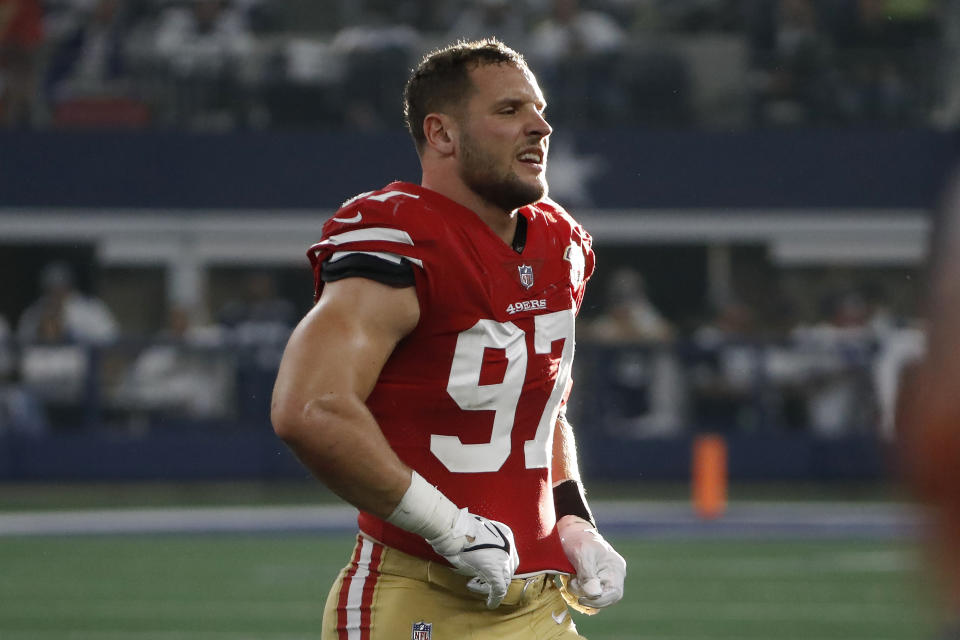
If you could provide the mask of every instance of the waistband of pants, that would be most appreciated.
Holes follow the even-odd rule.
[[[380,573],[396,575],[434,584],[458,595],[473,599],[485,599],[485,595],[471,591],[466,585],[470,578],[455,572],[452,568],[440,563],[412,556],[365,536],[376,544],[383,546],[384,550],[378,570]],[[528,604],[541,595],[545,590],[556,587],[554,574],[540,573],[526,578],[515,578],[510,582],[507,593],[500,605],[513,606]]]

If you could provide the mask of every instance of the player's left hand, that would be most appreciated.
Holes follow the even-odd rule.
[[[570,581],[568,588],[573,595],[577,596],[580,604],[594,608],[604,608],[617,602],[622,598],[626,571],[626,562],[598,532],[595,526],[585,519],[567,514],[558,521],[557,527],[565,554],[574,567],[576,574]]]

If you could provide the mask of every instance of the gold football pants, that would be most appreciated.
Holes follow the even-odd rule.
[[[466,589],[467,577],[455,573],[448,566],[414,557],[373,541],[363,536],[358,536],[351,563],[341,571],[329,594],[323,615],[322,640],[581,640],[553,575],[541,574],[532,578],[513,580],[503,603],[495,610],[486,609],[485,598]]]

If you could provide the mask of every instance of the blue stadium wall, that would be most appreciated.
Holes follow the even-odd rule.
[[[347,197],[397,179],[419,181],[419,167],[409,139],[402,131],[374,134],[336,132],[200,134],[152,131],[148,132],[96,132],[0,133],[0,207],[218,208],[331,208]],[[927,131],[820,130],[714,133],[606,130],[570,132],[565,139],[581,157],[599,159],[602,169],[588,182],[591,201],[599,208],[846,207],[881,208],[932,207],[958,154],[958,135]]]
[[[310,475],[265,424],[261,429],[231,433],[177,431],[136,436],[98,432],[33,438],[9,435],[0,438],[0,481],[29,482],[37,481],[206,480],[241,479],[283,480],[307,479]],[[862,437],[825,441],[799,435],[785,436],[759,436],[740,435],[727,437],[729,468],[732,481],[866,482],[881,479],[893,471],[889,448],[873,439]],[[678,481],[689,477],[692,436],[667,439],[631,441],[591,436],[588,420],[577,426],[581,467],[585,477],[596,480]]]

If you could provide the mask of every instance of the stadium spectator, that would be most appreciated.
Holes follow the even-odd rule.
[[[521,44],[527,40],[527,30],[523,13],[516,5],[508,0],[469,0],[459,13],[456,20],[448,31],[446,37],[447,41],[466,40],[476,40],[489,37],[495,37],[501,41]]]
[[[838,64],[843,75],[839,88],[845,118],[852,121],[908,122],[918,117],[918,111],[929,93],[934,58],[924,49],[924,43],[935,41],[937,29],[932,19],[932,6],[923,0],[907,3],[892,3],[881,0],[857,0],[836,16],[834,36],[839,57]],[[895,4],[903,5],[899,11]]]
[[[331,43],[331,50],[344,60],[345,66],[341,88],[344,98],[343,114],[344,124],[348,127],[363,130],[374,130],[403,125],[395,106],[396,98],[402,91],[402,79],[420,51],[422,36],[416,28],[407,24],[391,22],[382,14],[365,15],[365,23],[346,26],[337,32]]]
[[[40,0],[0,0],[0,126],[13,127],[29,126],[33,124],[34,111],[39,85],[39,56],[44,39],[43,10]]]
[[[578,0],[552,0],[550,15],[534,26],[530,38],[529,51],[531,56],[538,60],[546,62],[554,62],[574,56],[585,56],[615,52],[621,49],[626,39],[626,32],[608,15],[599,11],[582,9]]]
[[[4,317],[0,315],[0,435],[11,433],[38,435],[42,434],[48,430],[47,419],[40,401],[20,380],[21,372],[9,325]]]
[[[779,0],[775,2],[754,3],[750,21],[754,71],[752,80],[754,100],[754,119],[758,124],[793,125],[836,119],[835,95],[837,90],[835,66],[828,36],[820,25],[816,4],[811,0]]]
[[[115,403],[122,408],[149,415],[152,422],[165,419],[221,420],[231,415],[234,401],[233,392],[236,363],[235,356],[222,348],[223,342],[222,330],[216,326],[198,324],[191,320],[191,310],[176,305],[169,313],[167,327],[157,335],[153,345],[146,348],[136,359],[128,374],[124,375],[115,395]]]
[[[155,52],[170,74],[176,89],[175,121],[202,128],[230,128],[245,123],[252,112],[253,102],[249,89],[255,79],[254,72],[255,41],[244,14],[221,0],[193,0],[192,8],[170,7],[164,11],[155,35]]]
[[[676,330],[663,316],[648,297],[643,276],[632,268],[621,268],[610,277],[604,309],[600,316],[587,323],[582,335],[602,345],[609,358],[599,372],[605,379],[598,387],[608,400],[597,403],[603,408],[600,423],[606,425],[614,435],[627,438],[667,437],[675,435],[685,427],[686,393],[679,362],[673,344]]]
[[[614,342],[667,343],[675,337],[675,329],[655,306],[648,296],[646,284],[642,274],[631,268],[621,268],[612,274],[609,281],[603,312],[599,317],[591,321],[585,328],[585,335],[596,341]]]
[[[29,318],[35,323],[29,342],[21,344],[20,375],[23,383],[30,393],[40,399],[52,425],[56,427],[76,428],[84,422],[86,409],[91,399],[86,393],[88,381],[93,379],[91,364],[93,360],[87,345],[79,343],[66,328],[66,315],[55,299],[51,299],[41,306],[32,308],[36,313]]]
[[[66,263],[55,262],[47,265],[42,271],[40,279],[43,294],[22,313],[17,325],[17,335],[21,346],[20,377],[24,386],[42,401],[52,427],[76,427],[86,419],[86,411],[93,399],[88,396],[88,385],[95,379],[96,353],[90,347],[107,343],[118,337],[119,329],[113,315],[103,302],[98,299],[85,295],[75,288],[73,271]]]
[[[802,380],[801,391],[805,399],[807,421],[810,432],[818,437],[833,438],[859,433],[863,434],[873,432],[877,416],[874,409],[876,405],[869,365],[876,343],[876,336],[870,324],[870,310],[862,295],[855,291],[849,291],[825,300],[826,318],[812,325],[798,327],[792,332],[791,343]]]
[[[59,39],[47,64],[46,84],[49,97],[54,104],[75,97],[97,97],[123,95],[127,89],[126,29],[123,12],[124,6],[121,0],[98,0],[91,10],[84,12],[83,19]]]
[[[263,426],[269,423],[269,406],[268,393],[280,362],[285,344],[296,321],[296,313],[292,303],[278,294],[276,280],[269,272],[256,271],[246,276],[240,297],[225,304],[217,315],[217,321],[223,332],[224,341],[236,349],[238,364],[236,381],[240,415],[243,421],[251,426]]]
[[[226,302],[217,315],[217,323],[223,328],[225,340],[240,346],[257,348],[257,363],[263,367],[274,368],[278,365],[283,346],[296,322],[296,311],[291,301],[279,295],[275,277],[266,271],[255,271],[245,277],[240,297]]]
[[[921,360],[926,350],[926,332],[922,326],[907,326],[888,329],[881,335],[877,353],[872,365],[873,379],[875,390],[874,394],[877,402],[879,436],[884,440],[889,442],[895,440],[896,426],[897,404],[905,373]]]
[[[582,9],[578,0],[552,0],[550,15],[533,27],[526,50],[537,66],[546,86],[546,92],[551,101],[551,112],[554,118],[567,122],[589,119],[604,121],[610,119],[612,113],[620,112],[625,99],[615,79],[626,38],[625,30],[605,12]]]
[[[764,353],[757,343],[755,316],[752,309],[743,302],[731,300],[723,304],[711,321],[699,327],[693,332],[692,341],[695,348],[694,360],[689,371],[692,400],[693,423],[699,428],[720,431],[749,431],[758,428],[760,417],[757,411],[758,376]]]
[[[17,325],[17,336],[22,343],[29,343],[43,339],[47,342],[58,340],[80,343],[104,343],[115,339],[119,333],[119,327],[112,313],[101,300],[84,294],[75,287],[74,274],[70,266],[62,262],[55,262],[47,265],[42,271],[40,277],[42,295],[22,313]]]
[[[195,0],[190,9],[171,7],[164,12],[156,33],[156,45],[158,53],[169,62],[175,71],[185,76],[196,74],[214,78],[226,73],[235,72],[247,62],[252,52],[253,41],[243,14],[230,8],[224,0]]]

